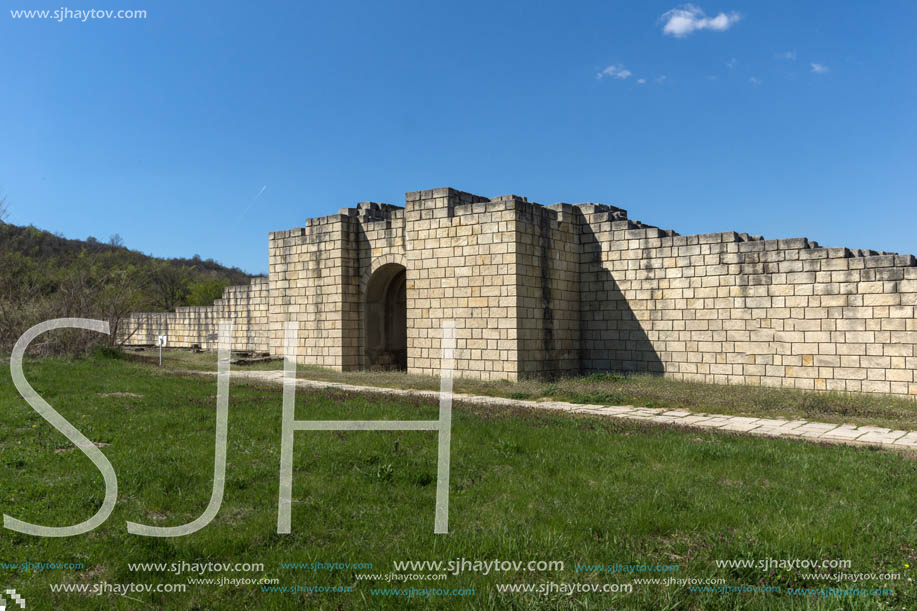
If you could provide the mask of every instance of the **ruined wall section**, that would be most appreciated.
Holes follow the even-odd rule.
[[[159,335],[168,335],[168,346],[187,348],[198,346],[206,350],[215,350],[217,346],[216,336],[219,320],[233,320],[232,349],[238,351],[267,352],[269,348],[268,321],[268,278],[254,278],[249,285],[230,286],[224,289],[223,297],[214,301],[211,306],[179,307],[173,312],[132,314],[121,333],[126,345],[154,345]]]
[[[269,304],[269,282],[267,278],[254,278],[249,285],[226,287],[222,298],[212,305],[218,319],[233,320],[233,349],[264,353],[269,352],[268,310]],[[213,327],[212,333],[216,333],[216,327]]]
[[[406,193],[405,216],[405,251],[407,262],[407,302],[408,372],[438,376],[440,372],[441,326],[443,320],[456,320],[455,376],[483,379],[515,379],[519,376],[517,343],[518,325],[516,310],[517,285],[516,276],[516,212],[514,201],[498,198],[493,200],[446,188]]]
[[[646,370],[659,365],[669,377],[706,382],[777,386],[817,390],[917,394],[914,377],[917,324],[913,316],[917,298],[917,265],[913,256],[821,247],[805,238],[768,240],[733,232],[683,236],[627,221],[592,221],[589,229],[596,237],[586,269],[597,264],[601,269],[590,276],[593,288],[586,305],[608,300],[606,310],[585,324],[601,333],[605,324],[626,342],[627,349],[602,348],[587,340],[589,359],[584,360],[585,370],[620,369]],[[651,358],[628,358],[651,350]],[[640,330],[626,324],[630,315]]]
[[[579,265],[581,254],[580,238],[582,215],[577,207],[567,204],[557,204],[547,207],[532,203],[517,196],[507,196],[513,200],[516,212],[515,251],[517,295],[516,314],[518,325],[519,377],[542,375],[576,375],[580,369],[580,288]]]

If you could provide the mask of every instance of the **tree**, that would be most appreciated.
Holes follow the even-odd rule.
[[[141,282],[135,268],[130,265],[118,267],[98,255],[82,252],[76,260],[62,271],[59,288],[51,297],[59,317],[75,317],[107,320],[110,332],[106,337],[94,332],[70,330],[53,336],[49,335],[48,342],[53,348],[50,352],[84,354],[97,345],[106,343],[110,346],[120,345],[130,337],[134,330],[128,328],[131,313],[137,310],[141,304],[140,295]]]
[[[6,197],[0,197],[0,223],[4,223],[9,214],[9,210],[6,201]]]
[[[212,305],[215,300],[222,298],[224,289],[229,283],[223,279],[216,278],[212,279],[204,279],[196,281],[190,284],[188,300],[188,304],[194,306],[205,306]]]
[[[14,343],[25,330],[42,320],[56,317],[56,313],[48,316],[47,297],[49,284],[53,284],[56,291],[56,283],[37,262],[16,250],[0,251],[0,267],[3,271],[0,275],[0,351],[8,355]]]
[[[141,304],[141,294],[136,271],[132,265],[128,267],[108,272],[97,294],[94,306],[96,314],[109,322],[110,333],[107,338],[109,346],[121,346],[138,330],[129,326],[132,312],[137,311]]]
[[[151,287],[153,291],[153,301],[155,305],[165,311],[172,311],[178,306],[184,303],[188,293],[189,273],[186,268],[165,262],[159,262],[154,265],[150,274]]]
[[[110,246],[117,247],[124,247],[125,244],[123,238],[117,233],[110,235],[108,243]]]

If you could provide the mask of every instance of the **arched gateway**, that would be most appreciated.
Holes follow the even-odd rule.
[[[407,370],[407,325],[406,270],[404,266],[397,263],[387,263],[374,270],[366,285],[365,296],[365,355],[367,367],[373,368]]]

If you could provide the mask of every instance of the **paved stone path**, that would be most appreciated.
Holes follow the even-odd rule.
[[[697,413],[688,411],[628,406],[588,405],[546,400],[537,401],[455,393],[452,398],[456,401],[485,405],[517,407],[552,410],[581,414],[587,414],[664,424],[738,432],[772,437],[845,444],[870,445],[917,451],[917,431],[895,430],[873,426],[842,425],[801,420],[770,419]],[[438,400],[440,392],[432,391],[397,389],[298,379],[297,387],[313,389],[336,389],[351,392],[420,397]],[[283,371],[234,371],[231,376],[282,384]]]

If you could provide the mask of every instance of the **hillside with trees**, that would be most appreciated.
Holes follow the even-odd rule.
[[[32,325],[54,318],[77,317],[108,320],[112,333],[107,337],[88,332],[52,331],[35,340],[29,353],[80,353],[99,343],[114,344],[115,333],[130,313],[140,311],[170,311],[180,306],[208,305],[221,296],[226,285],[249,284],[252,276],[237,268],[226,267],[213,260],[199,257],[162,259],[127,248],[117,233],[104,242],[90,236],[85,240],[70,239],[30,226],[25,227],[3,223],[5,208],[0,200],[0,350],[8,356],[14,342]]]

